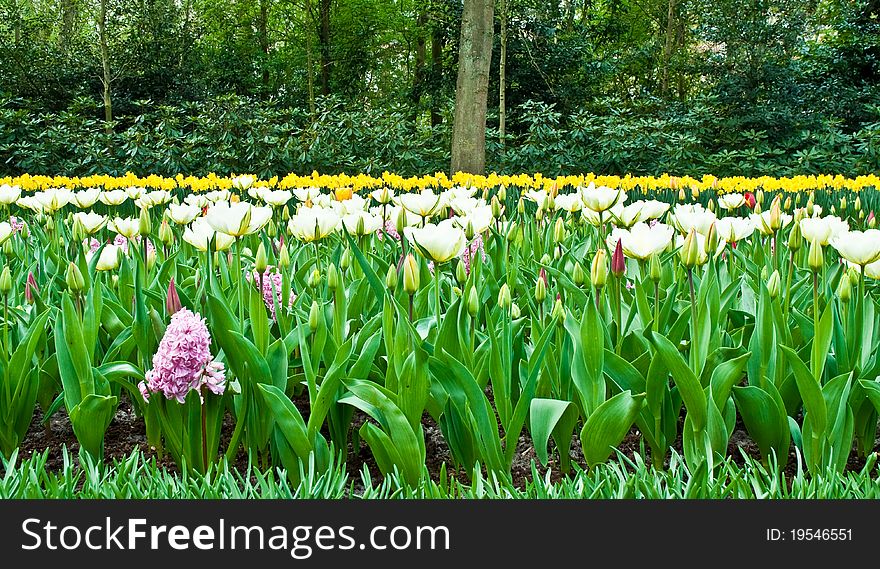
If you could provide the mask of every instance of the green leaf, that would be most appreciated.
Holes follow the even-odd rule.
[[[575,408],[571,402],[552,399],[534,398],[531,403],[530,410],[530,422],[531,434],[536,454],[541,464],[546,466],[548,462],[548,452],[547,447],[551,434],[567,412]],[[569,440],[571,437],[571,432],[569,432]]]
[[[596,409],[586,422],[581,433],[582,449],[587,465],[591,467],[606,460],[629,432],[644,401],[644,395],[634,396],[628,391],[624,391],[606,401]]]
[[[663,335],[652,332],[650,336],[659,355],[670,372],[675,383],[687,408],[688,413],[696,430],[702,430],[707,424],[707,397],[698,379],[673,344]]]

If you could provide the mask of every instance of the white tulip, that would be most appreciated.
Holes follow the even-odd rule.
[[[119,265],[120,261],[121,247],[113,244],[105,244],[101,250],[96,266],[97,271],[107,271],[116,269]],[[86,253],[86,260],[90,263],[94,253],[90,251],[91,252]]]
[[[135,200],[141,197],[146,192],[146,188],[135,186],[129,186],[125,191],[129,198]]]
[[[98,214],[94,212],[78,212],[73,215],[74,220],[79,222],[88,235],[94,234],[104,226],[107,218],[103,215]]]
[[[407,228],[408,236],[424,256],[438,264],[446,262],[461,255],[466,245],[466,237],[464,232],[461,228],[457,227],[449,220],[445,220],[437,225],[427,224],[421,228]]]
[[[771,235],[776,232],[771,228],[771,218],[772,210],[769,209],[758,214],[753,213],[749,216],[758,231],[763,235]],[[792,215],[784,213],[780,214],[781,227],[785,227],[791,223],[793,219]]]
[[[624,204],[628,195],[621,189],[614,189],[604,186],[597,186],[592,182],[586,187],[579,188],[581,197],[585,207],[597,212],[602,212],[606,211],[616,204]]]
[[[117,188],[116,190],[104,191],[100,193],[99,198],[102,203],[109,206],[115,206],[124,203],[129,197],[125,191]]]
[[[320,189],[316,187],[302,187],[293,189],[293,195],[301,202],[305,202],[316,199],[321,194]]]
[[[139,234],[140,230],[140,223],[138,218],[124,218],[116,217],[109,221],[107,225],[109,229],[129,239],[131,239]]]
[[[6,184],[2,184],[0,187],[0,204],[5,205],[9,205],[16,202],[21,197],[21,190],[19,186],[13,186]]]
[[[65,188],[50,188],[41,192],[37,192],[34,196],[42,205],[44,211],[48,213],[54,212],[64,207],[72,200],[73,196],[71,191]]]
[[[393,192],[387,187],[383,187],[372,191],[370,194],[372,198],[381,204],[385,204],[389,203],[393,200],[395,196]]]
[[[0,244],[4,243],[13,235],[14,231],[10,223],[3,221],[5,222],[0,222]]]
[[[42,213],[44,208],[42,204],[36,197],[32,196],[26,196],[18,199],[16,203],[19,207],[23,208],[28,209],[36,213]]]
[[[548,195],[545,190],[528,190],[522,194],[522,197],[531,201],[535,202],[539,207],[543,207],[547,199]]]
[[[255,183],[256,179],[253,175],[240,175],[232,178],[231,182],[233,187],[239,190],[246,190],[252,186]]]
[[[201,213],[201,209],[198,205],[182,204],[170,204],[168,208],[168,217],[175,223],[181,225],[185,225],[193,221]]]
[[[259,197],[266,203],[274,207],[282,207],[290,201],[292,197],[292,192],[285,190],[267,190]]]
[[[331,209],[311,207],[302,207],[288,220],[288,231],[296,238],[307,243],[313,242],[324,238],[338,230],[341,224],[341,217]]]
[[[652,219],[658,219],[668,211],[670,207],[670,204],[656,200],[647,200],[645,201],[634,202],[641,204],[638,221],[646,221]]]
[[[745,198],[743,194],[737,193],[730,193],[728,194],[723,194],[718,196],[718,203],[720,207],[726,210],[733,210],[745,205]]]
[[[171,194],[164,190],[156,190],[156,191],[145,193],[135,201],[136,205],[141,209],[146,208],[150,208],[156,205],[161,205],[171,201]]]
[[[201,217],[194,220],[192,224],[185,229],[183,235],[183,240],[199,250],[205,252],[208,250],[210,240],[214,239],[215,246],[214,251],[222,251],[228,249],[236,239],[224,233],[215,232],[205,218]]]
[[[625,206],[622,204],[615,204],[610,210],[612,221],[618,226],[627,228],[642,220],[641,218],[642,202],[634,202]]]
[[[184,199],[184,203],[196,206],[201,209],[207,207],[211,203],[204,194],[188,194]]]
[[[801,219],[799,223],[802,234],[804,238],[807,242],[818,241],[820,245],[825,246],[829,244],[830,240],[838,234],[849,230],[849,223],[836,216],[828,216],[826,217],[809,217]]]
[[[272,207],[256,207],[247,202],[218,202],[208,210],[206,217],[207,222],[215,231],[237,237],[254,233],[267,224],[272,215]]]
[[[79,208],[84,209],[89,208],[97,202],[101,194],[100,189],[92,187],[87,189],[76,192],[73,195],[72,202],[76,204]]]
[[[876,261],[880,260],[880,230],[874,229],[869,229],[865,231],[843,231],[834,236],[830,241],[830,245],[835,248],[842,258],[854,264],[861,266],[866,266]]]
[[[362,236],[373,233],[381,229],[382,225],[382,218],[362,211],[358,211],[353,213],[347,214],[341,217],[341,223],[350,234]]]
[[[643,222],[638,222],[629,229],[615,228],[606,240],[610,250],[614,250],[619,240],[625,255],[631,258],[642,260],[647,260],[653,255],[663,251],[673,239],[674,229],[666,224],[657,223],[652,226]]]
[[[469,223],[475,234],[480,234],[486,231],[494,222],[494,217],[492,213],[492,206],[484,205],[479,207],[475,208],[465,215],[459,216],[452,218],[453,222],[462,229],[467,230]]]
[[[214,190],[204,194],[207,200],[212,203],[225,202],[229,201],[231,195],[228,190]]]
[[[447,201],[450,207],[459,215],[465,215],[475,208],[486,205],[484,200],[465,196],[463,197],[459,197],[453,198]]]
[[[556,197],[554,201],[555,210],[563,210],[571,213],[579,211],[583,208],[583,202],[580,195],[575,193],[570,194],[561,194]]]
[[[739,242],[751,236],[755,230],[755,226],[751,219],[747,218],[733,217],[724,217],[716,221],[715,225],[717,234],[719,238],[729,243]]]
[[[679,204],[675,206],[669,219],[670,223],[675,227],[683,234],[688,234],[692,228],[699,234],[706,235],[713,223],[717,222],[717,216],[712,212],[706,209],[700,204]]]
[[[428,217],[437,211],[441,205],[441,196],[435,194],[428,190],[421,193],[410,193],[402,194],[397,198],[398,202],[403,208],[424,218]]]

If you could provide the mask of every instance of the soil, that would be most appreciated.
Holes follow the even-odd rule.
[[[43,425],[43,415],[39,408],[35,411],[30,429],[20,447],[19,457],[24,459],[47,450],[46,471],[60,471],[64,465],[63,446],[67,447],[69,460],[75,460],[79,447],[66,413],[63,408],[50,418],[48,425]],[[146,441],[144,420],[136,415],[129,401],[123,396],[105,437],[105,463],[126,458],[137,448],[148,458],[156,458],[159,465],[170,472],[180,472],[170,457],[159,458]],[[456,468],[450,451],[436,422],[426,412],[422,421],[426,443],[426,464],[433,480],[439,480],[442,467],[446,465],[446,477],[466,482],[468,477],[463,469]],[[530,436],[524,431],[517,444],[511,471],[514,484],[522,489],[532,477],[532,461],[536,463],[536,471],[542,477],[551,469],[551,482],[562,478],[553,447],[549,464],[545,467],[539,465]],[[356,449],[349,441],[347,467],[355,494],[362,490],[360,473],[365,467],[374,481],[381,480],[382,476],[369,448],[362,440]],[[728,454],[738,465],[745,462],[743,454],[760,460],[758,446],[748,435],[742,423],[738,421],[729,441]],[[646,464],[651,464],[650,450],[634,426],[618,447],[619,452],[631,460],[639,453]],[[581,450],[579,437],[574,434],[571,447],[571,460],[582,467],[586,466]],[[234,419],[228,414],[224,421],[221,443],[221,451],[227,447],[234,427]],[[796,454],[793,445],[784,471],[788,481],[797,474]],[[860,471],[867,462],[852,449],[846,471]],[[247,470],[247,454],[241,451],[233,466],[240,471]],[[308,420],[308,398],[304,396],[293,401]],[[357,410],[352,421],[353,431],[358,429],[368,418]],[[682,453],[681,439],[680,435],[672,446],[678,453]],[[880,451],[880,438],[875,441],[874,451]]]

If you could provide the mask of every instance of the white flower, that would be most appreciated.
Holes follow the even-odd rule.
[[[619,240],[625,255],[633,259],[645,260],[658,253],[662,252],[671,243],[674,233],[673,228],[665,224],[657,223],[651,226],[643,222],[638,222],[630,229],[615,228],[607,239],[609,249],[614,250]]]
[[[391,202],[395,197],[393,192],[387,187],[383,186],[384,187],[371,191],[370,196],[380,204],[386,204]]]
[[[252,186],[256,180],[255,176],[249,175],[240,175],[232,178],[231,183],[233,187],[239,190],[246,190]]]
[[[807,242],[818,241],[820,245],[824,246],[828,245],[831,239],[838,234],[849,230],[849,223],[836,216],[828,216],[826,217],[809,217],[801,219],[799,223],[802,235]]]
[[[645,201],[634,202],[641,204],[638,221],[644,221],[652,219],[658,219],[668,211],[670,207],[670,204],[656,200],[647,200]]]
[[[28,209],[36,213],[40,213],[43,212],[43,206],[37,198],[33,196],[26,196],[18,199],[16,203],[18,206],[23,208]]]
[[[580,187],[580,193],[585,207],[597,212],[603,212],[609,209],[616,204],[621,204],[625,203],[627,196],[622,189],[614,189],[604,186],[597,186],[592,182],[586,187]]]
[[[73,195],[72,202],[76,204],[79,208],[84,209],[89,208],[97,202],[101,194],[100,189],[92,187],[87,189],[76,192]]]
[[[182,204],[170,204],[168,208],[168,217],[175,223],[181,225],[185,225],[193,221],[201,213],[201,209],[198,205]]]
[[[469,223],[475,235],[483,233],[491,226],[494,221],[494,217],[492,213],[492,206],[484,205],[475,208],[465,215],[459,216],[452,218],[453,222],[463,230],[467,230]]]
[[[758,214],[754,213],[750,214],[750,218],[753,222],[757,230],[763,235],[771,235],[776,232],[771,228],[771,221],[772,209],[769,209]],[[785,227],[792,222],[793,218],[790,214],[782,213],[780,215],[781,227]]]
[[[466,237],[464,232],[461,228],[457,227],[449,220],[445,220],[436,225],[430,223],[421,228],[408,228],[407,232],[409,237],[424,256],[438,264],[446,262],[461,255],[466,245]]]
[[[675,206],[669,219],[670,223],[675,227],[683,234],[687,234],[692,229],[703,235],[707,234],[712,224],[716,222],[717,216],[712,212],[706,209],[700,204],[679,204]]]
[[[6,184],[2,184],[0,187],[0,204],[4,205],[8,205],[16,202],[21,195],[21,190],[19,186],[13,186]]]
[[[146,191],[144,187],[131,186],[124,190],[128,197],[135,200],[141,197]]]
[[[362,211],[356,211],[356,212],[344,215],[341,219],[341,223],[350,234],[362,236],[377,232],[382,226],[382,218]]]
[[[571,213],[579,211],[583,208],[583,202],[580,195],[575,193],[570,194],[561,194],[556,197],[554,201],[555,210],[564,210]]]
[[[120,261],[121,247],[111,244],[106,244],[101,251],[95,268],[99,271],[107,271],[115,269],[119,266]],[[90,263],[94,253],[90,251],[86,255],[86,260]]]
[[[341,223],[341,217],[331,209],[311,207],[302,207],[288,220],[288,231],[295,237],[307,243],[322,239],[338,230]]]
[[[543,207],[546,202],[548,195],[545,190],[528,190],[522,194],[522,197],[531,201],[535,202],[539,207]]]
[[[260,198],[266,203],[274,207],[281,207],[287,204],[292,197],[292,192],[285,190],[268,190],[261,193]]]
[[[733,217],[724,217],[715,222],[716,231],[719,238],[727,242],[732,243],[741,241],[751,236],[755,230],[755,226],[751,219],[747,218]]]
[[[448,200],[449,206],[459,215],[465,215],[475,208],[486,205],[484,200],[466,196],[464,197],[459,197]]]
[[[211,203],[205,195],[201,194],[188,194],[184,199],[184,203],[196,206],[200,209],[207,207]]]
[[[98,214],[94,212],[78,212],[73,215],[74,220],[79,222],[88,235],[93,234],[102,228],[106,221],[106,216]]]
[[[729,194],[718,195],[718,206],[726,210],[731,210],[739,208],[745,204],[745,198],[743,194],[737,193],[729,193]]]
[[[869,229],[865,231],[843,231],[834,236],[830,241],[830,245],[835,248],[841,257],[854,264],[861,266],[865,266],[880,260],[880,230],[874,229]]]
[[[139,234],[140,226],[139,218],[124,218],[116,217],[109,221],[107,226],[110,230],[130,239]]]
[[[66,206],[72,199],[72,192],[65,188],[55,189],[57,188],[50,188],[41,192],[37,192],[34,196],[41,204],[45,212],[52,213]]]
[[[631,227],[637,222],[642,221],[641,216],[641,212],[642,206],[641,202],[634,202],[625,206],[621,204],[615,204],[610,210],[611,215],[615,225],[626,228]]]
[[[408,193],[402,194],[397,198],[398,202],[403,208],[424,218],[428,217],[437,211],[441,204],[441,196],[435,194],[428,190],[421,193]]]
[[[472,198],[479,189],[475,187],[455,186],[442,193],[443,197],[446,202],[456,199],[467,198]]]
[[[399,206],[388,207],[386,213],[384,211],[385,219],[396,225],[399,217],[402,211],[404,217],[404,226],[413,226],[421,223],[421,219],[418,215],[408,211]],[[381,218],[383,215],[383,207],[377,207],[371,208],[370,212]]]
[[[256,207],[247,202],[218,202],[208,210],[206,217],[207,222],[215,231],[237,237],[254,233],[267,224],[272,215],[272,207]]]
[[[335,200],[330,200],[328,204],[321,205],[326,208],[328,205],[342,215],[366,211],[368,203],[364,198],[354,193],[350,198],[341,201]],[[319,205],[316,200],[312,205]]]
[[[171,200],[171,194],[164,190],[156,190],[156,191],[145,193],[138,198],[135,202],[138,208],[142,209],[145,208],[150,208],[156,205],[165,204]]]
[[[880,260],[865,265],[865,269],[864,272],[867,277],[874,279],[880,279]],[[854,265],[851,263],[847,263],[851,266],[855,266],[858,270],[859,266],[858,265]]]
[[[5,222],[0,222],[0,244],[5,243],[13,234],[13,229],[10,223],[3,221]]]
[[[308,187],[302,188],[303,187],[293,189],[293,195],[301,202],[306,202],[314,199],[321,194],[320,189],[316,187]]]
[[[222,251],[227,249],[234,243],[235,238],[224,233],[215,232],[208,223],[206,219],[202,217],[197,219],[188,227],[184,231],[182,239],[197,249],[204,252],[208,250],[208,244],[211,239],[215,239],[215,251]]]
[[[99,198],[102,203],[109,206],[115,206],[124,203],[129,197],[125,191],[117,188],[116,190],[104,191],[99,195]]]
[[[204,194],[205,198],[210,202],[214,203],[221,202],[225,202],[229,201],[231,195],[228,190],[214,190]]]

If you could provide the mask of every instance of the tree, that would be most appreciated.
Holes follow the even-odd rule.
[[[451,172],[462,171],[479,174],[485,173],[486,151],[485,137],[489,75],[492,51],[494,24],[494,0],[465,0],[462,16],[456,89],[451,158]]]

